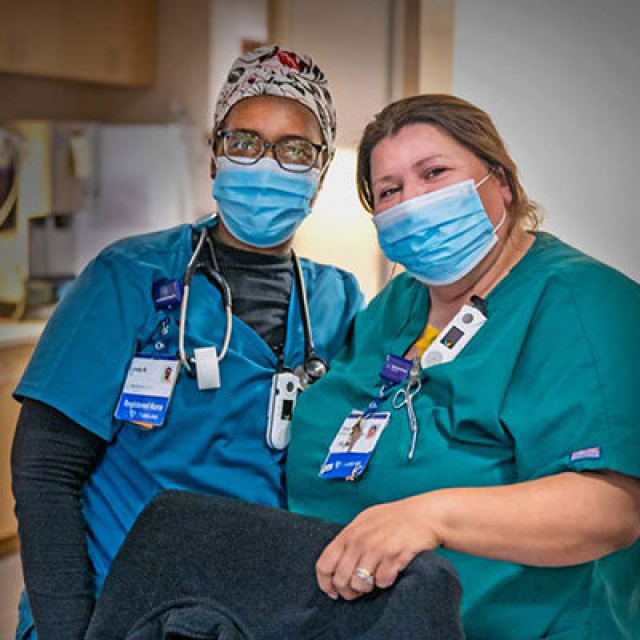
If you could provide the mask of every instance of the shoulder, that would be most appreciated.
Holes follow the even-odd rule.
[[[519,296],[509,298],[509,303],[518,305],[518,309],[504,307],[503,317],[508,324],[508,316],[522,319],[524,345],[520,357],[523,362],[532,362],[541,369],[556,361],[557,369],[591,371],[606,386],[609,380],[640,380],[640,335],[636,329],[640,324],[640,286],[625,275],[548,234],[539,235],[533,248],[535,254],[527,257],[527,272],[517,285]]]
[[[544,282],[544,292],[541,302],[550,302],[555,298],[569,297],[577,308],[583,310],[589,317],[612,314],[625,309],[633,309],[635,313],[640,312],[640,285],[622,273],[547,233],[538,233],[530,266],[532,273]]]
[[[117,241],[103,249],[84,269],[65,298],[86,300],[96,296],[101,299],[122,297],[125,291],[130,303],[136,295],[146,300],[152,282],[164,278],[174,279],[182,277],[190,255],[190,225],[182,225],[168,230],[128,237]]]
[[[152,264],[165,261],[168,255],[172,256],[189,253],[189,231],[192,227],[186,223],[169,229],[124,238],[113,243],[101,251],[96,259],[107,262],[117,262],[135,264],[150,260]]]
[[[357,302],[359,306],[362,304],[363,296],[356,278],[354,274],[335,266],[316,262],[306,258],[300,258],[300,264],[303,270],[304,276],[311,293],[319,293],[332,291],[344,295],[350,303]]]
[[[402,272],[391,280],[371,301],[364,312],[364,315],[368,318],[384,315],[390,315],[395,317],[399,313],[405,313],[406,309],[410,307],[410,302],[421,296],[428,295],[428,288],[417,280],[405,272]]]
[[[638,295],[640,291],[640,285],[616,269],[592,257],[548,233],[539,232],[533,248],[534,253],[533,258],[534,268],[538,271],[538,275],[553,283],[566,286],[579,288],[583,294],[603,293],[601,287],[607,285],[616,289],[620,288],[634,295]]]

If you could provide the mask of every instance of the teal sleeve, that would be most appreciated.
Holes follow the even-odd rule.
[[[59,304],[49,321],[14,395],[19,400],[28,397],[49,405],[105,440],[111,440],[118,425],[112,415],[131,359],[138,347],[137,341],[153,310],[149,283],[139,276],[134,263],[112,254],[102,254],[89,265]]]
[[[591,267],[567,277],[551,279],[531,321],[526,341],[515,369],[502,414],[503,421],[514,439],[517,468],[521,481],[564,471],[608,469],[640,477],[640,286],[611,269],[595,263]]]
[[[364,297],[356,277],[352,274],[348,274],[346,286],[347,292],[347,297],[353,316],[358,312],[364,309],[366,305]]]
[[[302,258],[301,263],[305,269],[310,317],[317,355],[331,362],[348,340],[352,330],[354,317],[364,305],[364,299],[357,280],[352,274],[336,267],[317,264]]]

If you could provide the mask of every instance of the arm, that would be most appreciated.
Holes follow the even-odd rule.
[[[540,566],[564,566],[591,561],[635,542],[640,534],[640,479],[613,472],[569,472],[513,485],[496,487],[444,489],[369,508],[361,513],[333,540],[320,557],[316,566],[319,585],[330,596],[352,599],[373,588],[352,574],[356,567],[364,567],[374,575],[377,587],[387,587],[394,583],[398,574],[419,552],[441,546],[465,553],[518,563]]]
[[[12,478],[20,536],[24,578],[39,639],[62,638],[70,640],[83,638],[92,612],[94,595],[91,565],[87,552],[86,527],[80,500],[82,488],[106,446],[104,441],[49,406],[26,399],[19,418],[12,451]]]

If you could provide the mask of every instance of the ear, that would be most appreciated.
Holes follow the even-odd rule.
[[[506,206],[510,205],[513,199],[513,194],[511,189],[511,185],[505,171],[503,167],[500,166],[494,170],[494,175],[498,182],[503,200]]]

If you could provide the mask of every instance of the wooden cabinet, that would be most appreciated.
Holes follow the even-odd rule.
[[[47,34],[57,31],[58,9],[55,2],[16,2],[5,0],[0,0],[0,68],[5,71],[28,72],[33,69],[40,73],[48,74],[52,72],[57,56],[57,44],[54,38],[49,38]],[[34,21],[33,14],[40,16]]]
[[[14,503],[11,491],[10,454],[15,428],[20,406],[11,395],[21,376],[33,350],[35,339],[28,341],[20,341],[13,344],[0,344],[0,554],[4,548],[11,548],[10,543],[14,540],[17,533],[17,526],[13,511]]]
[[[97,0],[0,0],[0,71],[28,74],[129,86],[146,86],[153,83],[155,72],[157,11],[156,0],[110,0],[106,2]]]

